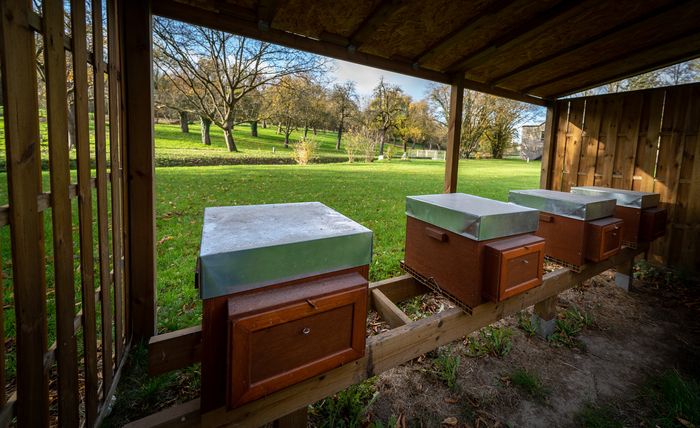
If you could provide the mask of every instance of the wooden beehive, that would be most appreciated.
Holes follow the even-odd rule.
[[[511,191],[509,195],[509,201],[520,205],[540,210],[539,225],[536,234],[545,239],[545,254],[549,259],[574,267],[580,267],[588,260],[595,262],[604,260],[620,251],[624,229],[622,220],[613,216],[615,205],[615,199],[537,189],[533,190]]]
[[[499,301],[541,284],[544,244],[543,239],[530,234],[537,228],[537,211],[470,195],[456,193],[435,195],[413,196],[407,198],[407,219],[405,257],[404,263],[406,270],[428,285],[435,287],[469,309],[477,306],[485,300]]]
[[[666,224],[666,208],[659,208],[660,195],[656,193],[632,191],[628,190],[593,186],[571,187],[571,192],[578,194],[614,198],[616,202],[614,216],[624,221],[624,230],[622,240],[625,245],[635,247],[640,243],[649,242],[665,234]]]
[[[361,357],[364,353],[369,264],[371,256],[372,232],[320,203],[303,203],[206,208],[197,278],[203,303],[202,336],[202,411],[208,411],[224,406],[233,408]]]

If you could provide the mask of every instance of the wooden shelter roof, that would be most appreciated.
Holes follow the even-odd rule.
[[[215,28],[335,58],[445,83],[452,83],[462,74],[467,88],[539,104],[551,99],[700,56],[700,0],[536,0],[477,0],[471,1],[433,0],[153,0],[153,13],[191,23]]]

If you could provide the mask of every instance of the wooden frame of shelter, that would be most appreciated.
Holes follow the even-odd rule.
[[[467,88],[548,107],[541,188],[599,183],[624,188],[657,189],[672,212],[667,238],[651,247],[652,256],[664,262],[698,266],[700,227],[699,187],[700,177],[698,132],[700,95],[697,85],[571,100],[560,98],[591,87],[700,56],[700,3],[688,0],[608,1],[601,0],[567,1],[486,0],[468,5],[448,0],[414,1],[344,0],[317,3],[310,0],[106,0],[70,1],[70,35],[64,29],[64,1],[45,0],[37,12],[29,0],[0,1],[0,36],[8,193],[7,205],[0,208],[0,227],[10,228],[13,302],[16,331],[16,392],[8,396],[0,387],[0,422],[7,425],[14,417],[21,426],[46,426],[55,417],[64,426],[97,425],[106,414],[131,342],[151,339],[156,331],[156,260],[151,26],[153,14],[226,31],[319,54],[452,85],[444,191],[456,192],[463,89]],[[551,316],[553,296],[589,276],[616,265],[628,266],[636,251],[629,250],[607,262],[590,266],[578,275],[566,270],[549,273],[542,287],[497,305],[486,304],[469,317],[454,310],[410,324],[394,303],[424,291],[407,276],[372,285],[372,305],[395,329],[370,340],[366,358],[232,412],[198,415],[196,400],[147,420],[221,423],[240,421],[250,424],[273,420],[362,379],[403,362],[533,303],[544,317]],[[197,360],[197,331],[191,329],[153,338],[153,349],[165,349],[159,370],[172,369]],[[42,161],[36,71],[36,43],[44,46],[43,67],[47,100],[50,193],[42,189]],[[77,181],[72,183],[67,138],[66,66],[73,65],[77,150]],[[90,151],[89,93],[94,97],[94,154]],[[49,379],[56,377],[57,409],[49,409]],[[54,313],[47,308],[47,271],[52,275]],[[55,344],[49,345],[48,317],[55,319]],[[0,383],[5,384],[4,347],[0,347]],[[48,271],[45,254],[50,243],[54,260]],[[0,308],[0,332],[5,340],[4,308]],[[72,231],[72,217],[80,218],[77,234]],[[178,354],[170,351],[173,342],[183,345]],[[77,340],[82,336],[84,352],[78,353]],[[50,240],[43,220],[50,217]],[[82,310],[74,310],[77,295]],[[82,366],[86,379],[77,378]]]

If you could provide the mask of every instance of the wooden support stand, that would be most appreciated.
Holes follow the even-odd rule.
[[[552,334],[554,333],[556,326],[556,308],[557,296],[555,295],[535,304],[534,311],[531,321],[538,336],[546,339]]]
[[[470,316],[457,307],[417,321],[410,321],[395,304],[428,291],[408,275],[370,284],[370,293],[373,307],[390,323],[398,325],[390,330],[368,338],[365,356],[358,360],[229,411],[224,407],[202,414],[199,399],[180,404],[127,425],[133,427],[182,426],[260,426],[277,420],[277,427],[302,418],[301,412],[310,404],[336,393],[348,387],[413,359],[517,312],[534,305],[536,314],[541,318],[554,321],[557,295],[577,284],[604,271],[628,262],[645,251],[647,247],[635,249],[627,248],[603,262],[588,264],[579,272],[564,268],[545,274],[541,286],[497,303],[490,302],[476,307]],[[149,366],[154,373],[166,371],[159,367],[167,363],[167,370],[175,369],[174,359],[183,367],[198,362],[199,354],[194,348],[201,331],[196,327],[169,334],[165,339],[159,336],[152,338]],[[184,351],[186,347],[192,348],[192,352]]]

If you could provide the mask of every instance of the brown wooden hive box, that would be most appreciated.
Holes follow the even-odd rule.
[[[616,204],[614,216],[624,221],[624,227],[622,239],[624,245],[635,247],[639,244],[649,242],[664,235],[666,228],[666,209],[659,207],[660,197],[658,193],[632,191],[628,190],[593,186],[584,186],[580,187],[573,187],[570,192],[590,196],[598,195],[616,199]]]
[[[510,191],[509,200],[517,204],[540,210],[537,234],[545,239],[545,254],[555,261],[576,267],[584,265],[587,260],[594,262],[604,260],[620,251],[624,224],[621,219],[613,217],[615,203],[614,199],[537,189],[534,190]]]
[[[372,232],[320,203],[301,203],[206,208],[197,278],[203,301],[201,407],[203,413],[225,406],[231,409],[359,358],[363,355],[365,346],[365,323],[367,311],[369,262],[371,258]]]
[[[414,196],[407,198],[407,220],[404,264],[407,270],[429,285],[437,286],[440,290],[468,308],[474,308],[486,300],[499,301],[540,285],[543,273],[544,239],[528,233],[534,231],[537,225],[537,212],[510,204],[469,195],[453,194]]]

